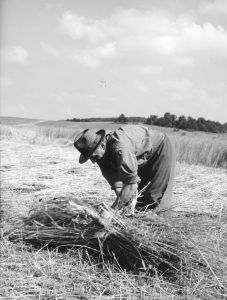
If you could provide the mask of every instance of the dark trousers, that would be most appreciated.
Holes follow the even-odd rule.
[[[142,197],[139,197],[136,207],[139,210],[149,209],[153,209],[159,206],[163,206],[163,208],[169,207],[172,201],[172,188],[174,175],[175,163],[175,153],[173,145],[168,136],[166,136],[156,151],[150,158],[144,166],[139,169],[138,174],[141,180],[138,187],[139,192],[144,188],[146,190],[142,193]]]

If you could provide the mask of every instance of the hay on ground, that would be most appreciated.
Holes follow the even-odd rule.
[[[209,216],[205,219],[199,218],[195,219],[193,215],[190,215],[190,222],[185,214],[183,218],[175,214],[168,218],[159,217],[150,212],[144,213],[139,213],[133,217],[123,218],[120,214],[113,211],[102,204],[98,204],[94,205],[88,202],[65,198],[56,198],[40,204],[31,211],[29,217],[25,218],[22,228],[16,228],[8,234],[8,238],[12,241],[17,241],[22,240],[37,247],[69,248],[78,249],[85,248],[96,259],[103,262],[107,260],[115,262],[116,266],[129,270],[138,272],[142,271],[148,274],[158,274],[171,281],[180,281],[191,280],[199,274],[205,274],[201,277],[208,282],[212,282],[211,285],[216,284],[217,288],[224,289],[224,285],[221,281],[218,271],[219,263],[212,264],[208,261],[209,253],[209,247],[200,248],[199,241],[195,241],[190,237],[194,230],[206,230],[214,220]],[[201,220],[200,224],[197,223]]]

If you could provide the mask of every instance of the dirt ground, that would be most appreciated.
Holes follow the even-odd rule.
[[[18,142],[11,140],[3,140],[1,152],[1,202],[4,213],[5,226],[12,224],[21,216],[27,214],[33,203],[45,199],[61,196],[71,196],[82,199],[87,199],[102,200],[110,204],[113,202],[115,197],[108,184],[103,178],[98,167],[90,162],[80,165],[78,162],[79,153],[72,147],[56,144],[42,145],[32,144],[24,142]],[[227,208],[227,170],[223,169],[208,168],[208,167],[183,164],[177,164],[176,173],[174,184],[174,190],[175,210],[184,210],[204,213],[219,214]]]

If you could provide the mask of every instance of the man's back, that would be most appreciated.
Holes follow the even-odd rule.
[[[116,150],[119,148],[123,151],[123,148],[127,148],[134,153],[137,158],[146,152],[155,152],[155,151],[163,140],[164,139],[164,135],[162,132],[148,128],[149,127],[134,125],[127,125],[122,127],[121,127],[115,131],[109,136],[111,136],[110,141],[115,144]]]
[[[125,184],[130,184],[139,182],[141,180],[138,176],[138,168],[145,164],[155,151],[164,139],[164,134],[158,131],[152,130],[148,128],[143,126],[131,125],[127,125],[122,127],[107,135],[107,147],[106,154],[103,160],[99,162],[99,165],[103,175],[112,187],[116,181],[117,182],[121,181]]]

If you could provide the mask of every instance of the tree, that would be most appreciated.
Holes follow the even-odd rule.
[[[115,122],[118,123],[125,123],[123,124],[127,123],[127,119],[124,114],[121,114],[116,120]]]
[[[203,118],[201,117],[197,119],[197,122],[198,130],[203,131],[208,131],[207,125],[206,124],[206,120]]]
[[[167,126],[165,125],[165,121],[164,117],[161,117],[157,119],[156,125],[163,127]]]
[[[198,130],[197,122],[196,119],[195,119],[190,116],[187,118],[187,129],[194,130]]]
[[[169,127],[174,127],[175,123],[176,118],[177,119],[176,115],[172,114],[171,114],[168,112],[167,111],[164,115],[164,126]]]
[[[187,121],[185,116],[183,115],[181,116],[180,116],[176,122],[178,128],[182,129],[186,129],[187,127]]]
[[[157,123],[158,117],[155,115],[150,115],[146,120],[146,122],[145,123],[149,125],[155,125]]]

